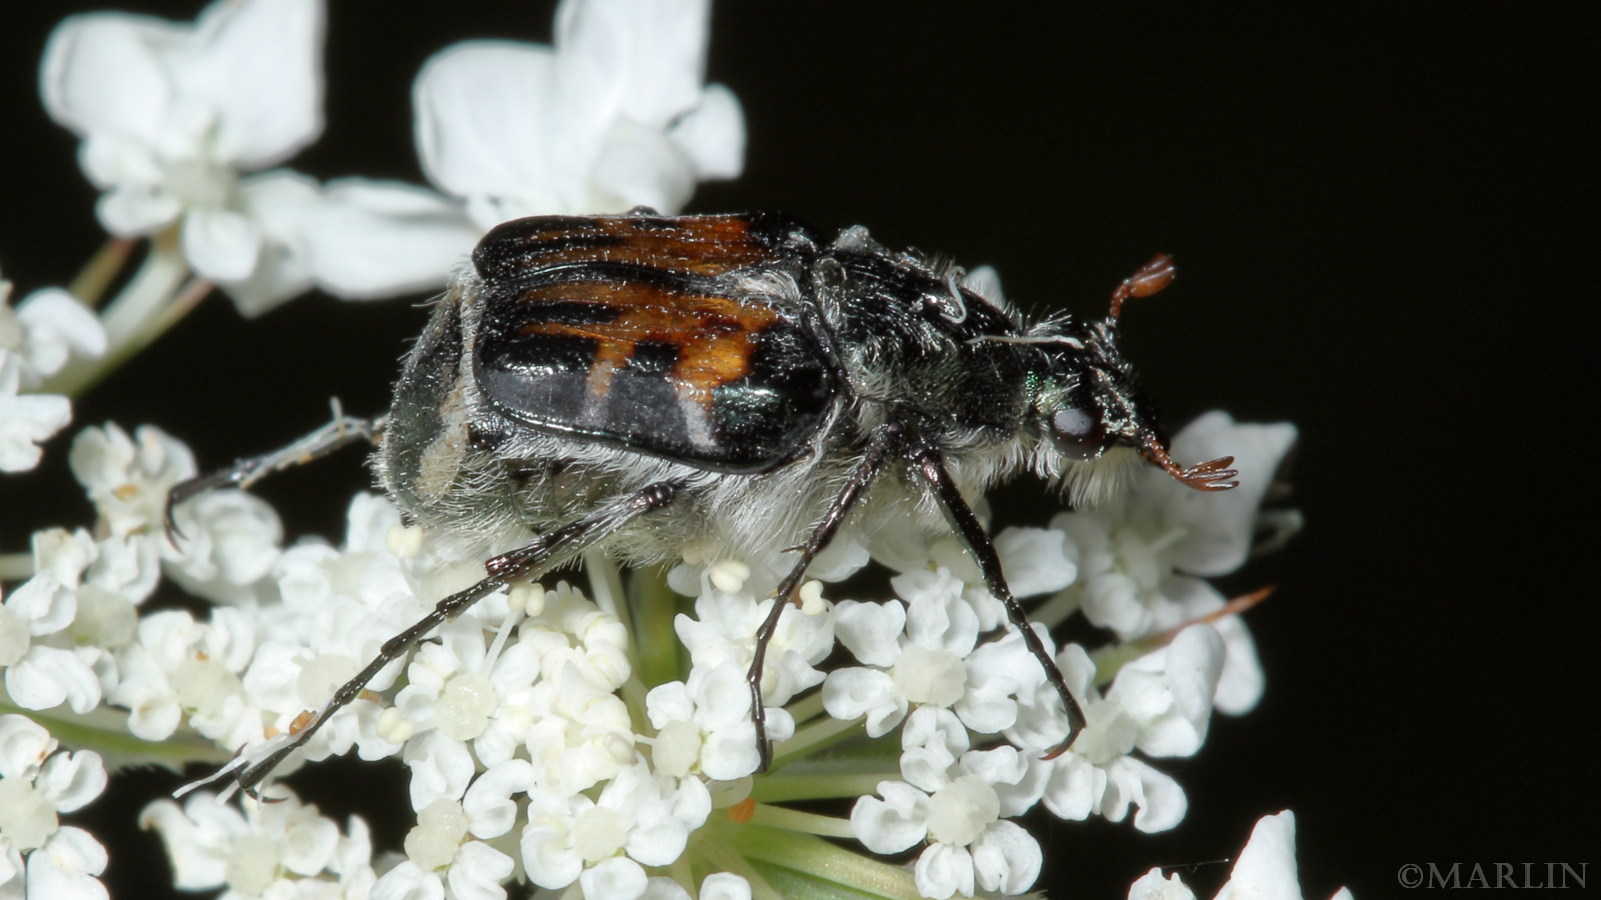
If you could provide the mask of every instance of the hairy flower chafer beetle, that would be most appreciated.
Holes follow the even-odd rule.
[[[389,415],[370,423],[345,421],[292,447],[176,488],[173,502],[218,483],[250,483],[263,472],[359,436],[381,435],[374,465],[386,491],[413,520],[489,553],[484,580],[440,602],[432,613],[398,636],[303,729],[266,757],[239,767],[234,777],[249,791],[387,665],[448,619],[507,583],[536,577],[597,546],[632,564],[668,560],[692,545],[734,555],[784,546],[796,551],[774,597],[792,599],[809,565],[849,519],[858,527],[954,528],[1068,709],[1068,747],[1084,724],[1084,715],[1006,584],[998,556],[965,498],[1026,470],[1062,486],[1077,503],[1091,500],[1109,485],[1122,460],[1142,458],[1198,490],[1233,488],[1231,457],[1184,467],[1172,461],[1154,413],[1116,342],[1122,303],[1163,289],[1174,276],[1170,258],[1158,256],[1114,290],[1108,316],[1093,322],[1062,315],[1035,323],[963,284],[961,271],[878,245],[858,226],[831,240],[795,217],[774,213],[668,217],[642,211],[623,216],[530,218],[504,223],[485,236],[438,304],[404,366]],[[769,761],[760,685],[765,652],[786,602],[776,602],[759,631],[748,676],[764,769]]]

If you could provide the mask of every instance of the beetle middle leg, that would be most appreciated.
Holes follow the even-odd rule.
[[[365,668],[339,688],[310,723],[275,750],[258,760],[242,766],[233,777],[240,788],[253,795],[258,785],[291,753],[306,743],[338,710],[349,704],[384,667],[405,655],[438,626],[467,610],[481,599],[512,583],[534,579],[568,562],[639,517],[672,504],[680,488],[672,482],[658,482],[605,503],[585,517],[541,535],[525,546],[485,561],[486,577],[469,587],[439,601],[434,609],[407,629],[386,641]]]
[[[1012,625],[1018,630],[1026,648],[1041,663],[1048,681],[1063,701],[1068,718],[1068,732],[1062,741],[1046,755],[1046,759],[1058,756],[1071,746],[1086,724],[1084,712],[1068,687],[1060,669],[1032,628],[1026,612],[1010,591],[1004,576],[998,554],[979,520],[965,501],[945,468],[940,452],[929,445],[913,449],[911,456],[913,464],[939,500],[957,534],[977,564],[990,593],[1001,602]]]
[[[843,521],[893,454],[900,454],[922,478],[939,501],[955,531],[976,562],[990,592],[1003,604],[1012,625],[1019,631],[1026,648],[1040,663],[1050,684],[1060,696],[1067,712],[1069,731],[1063,741],[1047,755],[1057,756],[1071,745],[1085,726],[1084,714],[1060,670],[1029,623],[1026,612],[1009,590],[998,556],[982,526],[945,469],[938,449],[907,435],[901,427],[891,424],[877,429],[863,458],[808,539],[799,549],[802,556],[774,593],[775,604],[759,629],[752,664],[747,674],[753,702],[752,714],[760,758],[759,772],[771,766],[772,752],[765,735],[765,713],[760,685],[766,649],[774,634],[781,615],[813,559],[828,545]]]
[[[905,439],[904,428],[891,422],[874,431],[866,452],[804,544],[799,546],[800,557],[773,594],[773,606],[757,632],[752,661],[746,676],[752,698],[752,717],[759,756],[758,772],[766,771],[772,763],[772,749],[766,737],[765,716],[761,686],[766,650],[774,635],[782,612],[790,604],[807,568],[816,556],[826,548],[851,510],[859,501],[892,454],[900,451]]]

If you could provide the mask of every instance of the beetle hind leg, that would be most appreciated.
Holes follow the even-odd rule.
[[[439,601],[433,610],[408,628],[386,641],[371,661],[358,674],[345,683],[310,721],[267,755],[239,766],[232,775],[239,787],[254,796],[260,783],[288,756],[307,742],[337,711],[356,699],[377,674],[392,662],[403,657],[437,627],[460,614],[485,597],[510,584],[534,579],[568,562],[643,515],[672,504],[681,488],[672,482],[658,482],[605,503],[585,517],[541,535],[522,547],[491,558],[485,562],[486,578]]]
[[[332,421],[279,449],[257,456],[237,460],[231,466],[184,480],[171,488],[168,494],[165,518],[165,532],[172,543],[184,537],[174,518],[174,509],[183,502],[207,491],[229,486],[247,489],[270,474],[313,461],[353,443],[378,444],[388,423],[388,415],[367,419],[344,415],[338,403],[334,400]]]

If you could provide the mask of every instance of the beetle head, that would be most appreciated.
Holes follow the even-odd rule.
[[[1116,483],[1128,467],[1122,463],[1138,458],[1160,468],[1189,487],[1209,492],[1236,487],[1232,456],[1210,460],[1187,467],[1177,464],[1168,453],[1169,443],[1160,426],[1152,403],[1138,385],[1135,371],[1116,346],[1122,301],[1155,293],[1173,281],[1172,258],[1160,254],[1114,290],[1108,316],[1099,322],[1082,322],[1071,317],[1045,321],[1029,331],[1028,340],[1040,353],[1031,378],[1033,420],[1039,436],[1035,468],[1046,476],[1060,479],[1076,504],[1095,501]]]

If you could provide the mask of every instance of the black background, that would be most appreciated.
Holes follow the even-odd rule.
[[[1124,346],[1175,423],[1219,406],[1246,420],[1293,420],[1302,430],[1293,483],[1309,525],[1292,547],[1228,585],[1280,584],[1278,595],[1249,615],[1269,680],[1263,705],[1247,719],[1218,720],[1200,756],[1169,767],[1190,794],[1190,816],[1174,833],[1143,837],[1127,825],[1034,823],[1048,853],[1044,885],[1064,896],[1119,898],[1145,868],[1217,859],[1236,852],[1259,815],[1295,809],[1304,890],[1315,899],[1346,883],[1362,898],[1402,895],[1395,873],[1405,863],[1592,862],[1595,845],[1593,584],[1582,557],[1594,536],[1594,253],[1587,179],[1596,149],[1578,136],[1595,125],[1594,24],[1573,6],[1360,4],[1319,11],[1287,6],[1061,5],[1045,17],[1020,5],[724,3],[716,7],[708,74],[739,94],[750,126],[746,176],[698,191],[691,210],[786,208],[829,228],[866,223],[880,239],[997,266],[1009,295],[1028,307],[1099,314],[1110,286],[1158,249],[1178,256],[1180,283],[1127,313]],[[403,301],[355,305],[313,295],[250,323],[213,301],[77,407],[78,423],[155,423],[191,443],[205,467],[275,444],[322,421],[331,394],[359,412],[382,409],[399,354],[426,314]],[[290,164],[324,179],[351,174],[421,180],[410,137],[409,81],[430,52],[467,37],[548,40],[547,7],[475,2],[440,5],[341,0],[329,14],[327,133]],[[48,121],[37,99],[36,62],[49,27],[79,2],[23,5],[4,14],[0,76],[6,127],[0,156],[0,263],[19,291],[66,281],[101,240],[71,136]],[[150,789],[123,778],[93,814],[113,848],[108,880],[117,896],[150,896],[165,877],[155,841],[129,824]],[[6,551],[19,550],[27,529],[89,520],[64,469],[65,439],[55,441],[41,475],[0,480]],[[338,536],[347,492],[366,483],[354,452],[263,488],[295,528]],[[312,799],[337,812],[365,805],[357,789],[404,795],[399,776],[358,788],[318,788]],[[198,3],[128,2],[120,5],[188,19]],[[1207,897],[1226,865],[1190,875]],[[398,840],[402,824],[379,817],[378,831]]]

